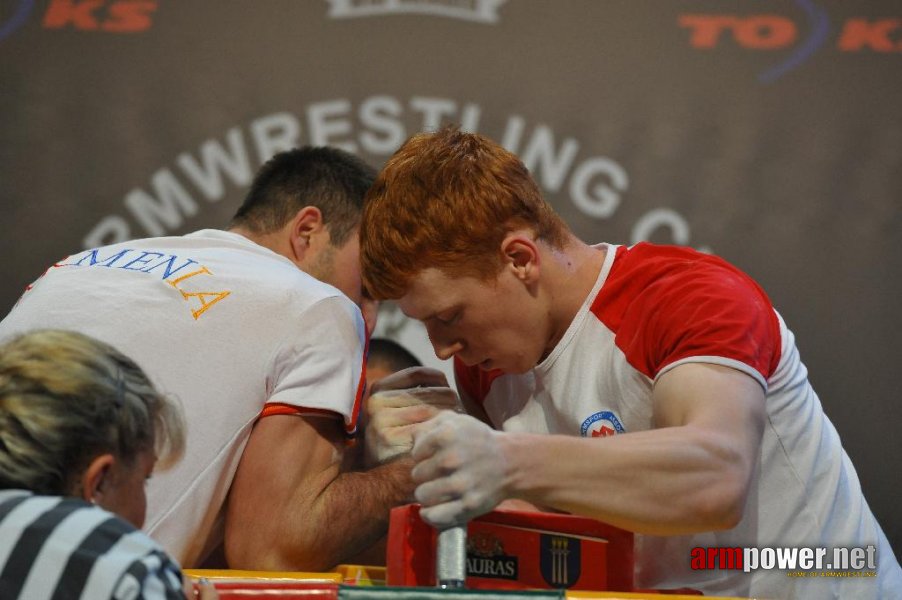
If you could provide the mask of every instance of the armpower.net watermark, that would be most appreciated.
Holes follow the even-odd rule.
[[[872,545],[864,547],[839,547],[830,549],[821,547],[750,548],[738,547],[695,547],[690,552],[692,570],[741,570],[747,573],[761,569],[766,570],[784,570],[789,577],[876,577],[876,547]]]

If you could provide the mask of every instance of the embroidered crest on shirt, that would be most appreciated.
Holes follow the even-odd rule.
[[[584,420],[581,426],[580,433],[582,437],[605,437],[625,432],[624,428],[616,415],[610,411],[601,411],[593,414]]]

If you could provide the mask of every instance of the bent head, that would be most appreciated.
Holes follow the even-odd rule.
[[[358,233],[365,194],[375,178],[375,170],[355,156],[335,148],[309,146],[277,154],[264,165],[257,174],[243,203],[229,226],[292,260],[305,271],[340,290],[357,303],[361,300]]]
[[[95,503],[122,516],[139,528],[144,522],[146,506],[144,484],[159,457],[164,465],[176,461],[184,449],[184,434],[181,414],[178,408],[155,390],[142,370],[131,360],[109,345],[78,333],[43,329],[20,336],[0,346],[0,488],[26,489],[38,494],[76,496]]]
[[[465,363],[514,371],[530,369],[544,351],[546,330],[535,322],[544,318],[535,302],[540,246],[552,251],[563,248],[570,234],[566,224],[543,199],[536,184],[519,158],[483,136],[446,128],[434,133],[423,133],[410,138],[387,163],[367,195],[360,234],[362,271],[367,290],[377,299],[395,299],[404,313],[425,323],[438,358],[458,355]]]

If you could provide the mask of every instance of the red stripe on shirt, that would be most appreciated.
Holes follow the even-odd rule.
[[[364,394],[366,389],[366,366],[370,339],[370,335],[366,331],[365,336],[364,350],[362,356],[362,361],[357,389],[354,403],[351,414],[351,420],[345,426],[347,434],[354,434],[357,428],[357,424]]]
[[[258,415],[258,419],[270,416],[279,415],[314,416],[321,416],[335,418],[341,418],[340,414],[331,410],[303,407],[282,403],[267,403],[264,407],[260,414]]]
[[[275,415],[320,416],[343,418],[341,414],[330,410],[297,406],[289,404],[272,402],[265,405],[257,419]],[[352,434],[356,431],[359,414],[366,385],[365,372],[369,340],[369,334],[366,334],[362,363],[354,404],[352,408],[350,419],[345,425],[346,433]]]

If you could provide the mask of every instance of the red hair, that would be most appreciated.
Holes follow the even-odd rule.
[[[569,231],[565,223],[544,200],[525,166],[516,156],[489,139],[477,134],[461,132],[457,127],[446,127],[434,133],[420,133],[410,138],[388,161],[367,194],[360,231],[360,246],[364,283],[370,294],[376,299],[397,299],[406,293],[411,278],[423,270],[434,266],[449,276],[470,276],[486,279],[497,274],[502,266],[500,245],[506,234],[513,229],[528,227],[542,240],[556,248],[563,248]]]

